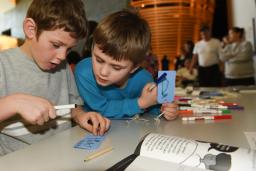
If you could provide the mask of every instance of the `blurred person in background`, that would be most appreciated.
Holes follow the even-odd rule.
[[[190,67],[190,72],[192,73],[195,66],[196,66],[198,60],[198,76],[199,86],[204,87],[216,87],[220,86],[221,82],[221,75],[219,67],[220,60],[219,59],[219,53],[221,46],[221,44],[219,40],[211,37],[211,35],[210,30],[208,26],[204,26],[200,29],[200,33],[202,40],[196,43],[194,48],[193,51],[193,56],[192,61]]]
[[[254,76],[253,57],[253,53],[252,44],[248,41],[245,40],[244,32],[244,28],[234,27],[229,30],[229,35],[223,38],[222,48],[220,52],[220,58],[224,63],[225,61],[225,85],[229,86],[244,85],[254,85],[255,83]]]

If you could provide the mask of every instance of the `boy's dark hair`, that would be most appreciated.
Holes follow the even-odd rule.
[[[70,51],[67,55],[66,59],[69,64],[76,64],[81,61],[81,58],[78,52],[71,50],[73,51]]]
[[[84,9],[84,5],[82,1],[80,0],[33,0],[27,12],[26,18],[32,18],[36,24],[37,38],[39,37],[41,33],[45,30],[47,31],[59,29],[63,28],[65,32],[66,31],[71,33],[71,36],[78,39],[86,37],[87,33],[87,24],[86,15]]]
[[[83,47],[82,54],[83,57],[90,57],[92,56],[91,52],[92,48],[93,37],[93,33],[96,28],[98,24],[96,21],[90,20],[88,22],[88,34],[87,39]]]
[[[135,65],[140,64],[145,58],[147,53],[150,48],[151,35],[149,27],[147,22],[138,15],[135,11],[127,10],[121,10],[123,11],[116,12],[106,17],[99,23],[94,32],[93,37],[93,45],[97,44],[102,51],[106,54],[110,56],[114,59],[118,61],[123,60],[128,60],[132,61]]]

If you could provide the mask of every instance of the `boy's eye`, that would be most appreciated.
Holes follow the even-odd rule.
[[[96,58],[96,61],[99,63],[103,63],[104,61],[102,59]]]
[[[55,48],[59,48],[60,46],[57,44],[53,44],[54,49]]]
[[[122,69],[119,67],[113,67],[114,70],[119,71]]]

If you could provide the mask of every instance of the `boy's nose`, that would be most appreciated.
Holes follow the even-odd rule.
[[[62,61],[66,59],[66,57],[67,53],[65,52],[61,52],[57,54],[57,58]]]
[[[102,76],[107,76],[109,74],[109,70],[107,65],[103,65],[100,70],[101,77]]]

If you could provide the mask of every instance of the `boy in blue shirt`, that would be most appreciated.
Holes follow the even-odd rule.
[[[124,10],[112,14],[103,19],[98,25],[93,34],[92,57],[83,60],[76,66],[75,77],[80,95],[84,101],[85,110],[97,112],[108,118],[116,118],[131,117],[137,114],[145,112],[148,108],[157,106],[157,87],[150,91],[149,87],[151,87],[153,83],[153,79],[150,73],[139,67],[145,58],[150,46],[150,30],[147,22],[135,13],[131,11]],[[177,115],[176,108],[176,104],[170,103],[162,104],[161,110],[165,113],[164,116],[167,120],[175,119]],[[154,110],[155,114],[160,114],[159,108],[158,110]]]

